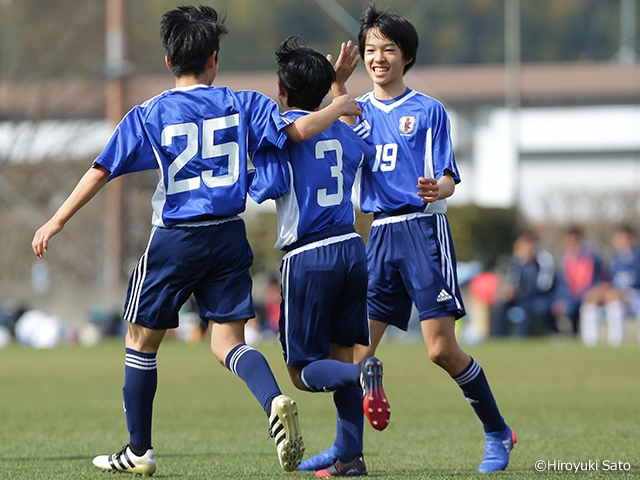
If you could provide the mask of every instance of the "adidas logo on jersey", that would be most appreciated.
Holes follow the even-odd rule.
[[[437,297],[436,301],[439,302],[444,302],[452,299],[453,297],[447,292],[443,289],[444,290],[441,290]]]

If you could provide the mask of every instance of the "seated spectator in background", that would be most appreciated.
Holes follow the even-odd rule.
[[[571,226],[565,233],[563,238],[564,250],[561,260],[556,291],[556,299],[552,305],[552,313],[556,319],[564,317],[570,320],[573,334],[577,336],[579,329],[580,308],[585,292],[604,279],[604,271],[601,259],[597,252],[585,243],[583,230],[577,226]]]
[[[512,260],[506,279],[506,286],[501,303],[499,304],[492,334],[500,336],[511,334],[517,336],[524,336],[536,333],[557,332],[554,318],[551,313],[551,307],[554,297],[555,273],[555,262],[551,253],[539,247],[537,237],[532,231],[525,231],[518,236],[514,243]]]
[[[624,320],[627,315],[632,315],[637,317],[640,313],[640,250],[637,246],[635,232],[629,225],[620,225],[612,232],[611,243],[614,253],[609,265],[611,281],[598,283],[584,295],[583,302],[580,311],[580,322],[581,336],[584,344],[591,347],[597,345],[599,334],[599,321],[600,307],[604,307],[604,311],[607,324],[607,337],[609,345],[613,347],[618,347],[622,344],[624,337]]]

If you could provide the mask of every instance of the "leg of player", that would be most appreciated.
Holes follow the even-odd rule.
[[[298,468],[299,470],[319,471],[327,468],[334,464],[338,458],[338,454],[342,440],[342,428],[339,416],[336,423],[336,437],[332,446],[325,450],[308,459],[303,461]],[[373,320],[369,320],[370,336],[370,346],[356,344],[354,348],[353,359],[355,363],[359,364],[369,357],[373,357],[388,324],[386,323]],[[388,424],[388,419],[383,423],[378,422],[379,426]],[[332,358],[335,358],[336,353],[332,349]],[[368,408],[363,406],[367,412]]]
[[[155,473],[156,467],[156,460],[151,439],[153,401],[157,386],[157,377],[156,354],[167,330],[152,330],[129,322],[125,343],[126,350],[125,357],[125,374],[123,390],[124,405],[128,429],[130,434],[130,442],[119,451],[111,455],[100,455],[93,459],[94,465],[104,470],[127,472],[146,476]]]
[[[298,412],[296,402],[292,399],[282,394],[270,367],[266,359],[260,352],[244,343],[244,320],[225,322],[226,323],[209,322],[209,329],[211,340],[211,348],[218,361],[243,380],[261,405],[269,418],[270,426],[270,433],[276,444],[279,461],[284,471],[293,471],[299,464],[304,452],[304,444],[298,422]]]
[[[484,457],[478,469],[481,472],[504,470],[508,464],[511,450],[516,442],[515,432],[507,426],[500,413],[483,370],[477,362],[460,348],[457,342],[454,329],[455,323],[454,316],[422,320],[421,325],[424,340],[431,360],[449,373],[459,386],[468,402],[472,405],[476,414],[483,424],[486,436]]]

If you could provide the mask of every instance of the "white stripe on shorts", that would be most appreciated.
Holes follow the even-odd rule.
[[[141,292],[146,277],[148,252],[155,233],[159,227],[154,226],[151,231],[149,241],[145,250],[132,274],[131,285],[131,290],[124,314],[123,316],[125,320],[132,323],[136,322]]]
[[[456,301],[456,307],[461,310],[462,306],[460,300],[456,295],[455,274],[453,267],[451,247],[452,242],[449,236],[449,230],[447,229],[446,218],[444,215],[437,215],[437,237],[440,244],[441,258],[441,270],[447,284]]]

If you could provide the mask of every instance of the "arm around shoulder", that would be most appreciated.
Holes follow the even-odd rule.
[[[347,95],[343,95],[334,98],[331,104],[318,111],[303,116],[299,118],[293,123],[284,128],[290,140],[298,142],[305,141],[322,132],[342,116],[361,116],[361,110],[356,101]]]

